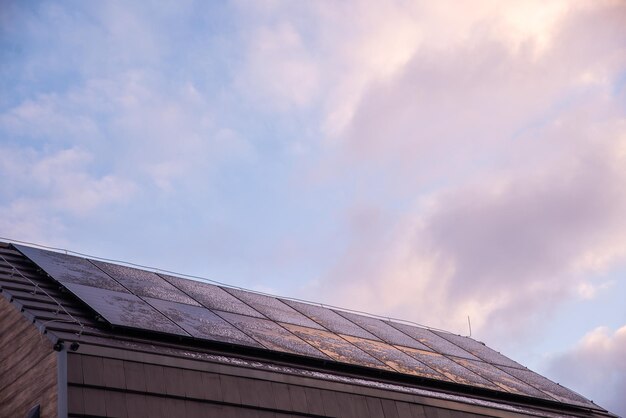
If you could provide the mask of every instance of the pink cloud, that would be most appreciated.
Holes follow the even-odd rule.
[[[573,104],[587,102],[589,95],[603,94],[613,88],[612,83],[626,65],[626,59],[620,40],[625,37],[626,16],[623,9],[609,3],[599,3],[596,9],[571,10],[540,36],[551,38],[541,55],[536,56],[533,32],[518,48],[502,41],[503,33],[472,27],[462,42],[451,43],[446,49],[424,42],[415,51],[411,59],[395,77],[370,84],[355,108],[353,118],[339,138],[346,164],[373,166],[404,176],[421,177],[433,172],[442,177],[472,168],[478,160],[490,163],[506,156],[510,139],[546,122],[554,121]],[[489,17],[481,24],[485,27],[502,27],[502,17]],[[547,144],[539,152],[550,150]],[[521,137],[525,141],[533,138]]]
[[[599,327],[585,335],[578,344],[567,351],[554,356],[549,360],[546,366],[546,374],[558,382],[587,394],[598,404],[621,416],[626,416],[626,399],[624,395],[626,391],[626,325],[613,332],[605,327]]]
[[[509,168],[484,170],[462,182],[420,196],[407,214],[395,219],[379,204],[360,204],[346,213],[352,228],[353,242],[327,280],[337,289],[333,302],[350,301],[353,306],[360,309],[376,306],[380,312],[411,318],[422,323],[465,332],[466,315],[470,314],[477,329],[507,338],[512,331],[530,327],[565,300],[580,297],[582,287],[605,286],[592,280],[593,274],[626,261],[626,221],[623,216],[626,211],[626,159],[623,124],[619,118],[611,118],[600,126],[575,112],[536,135],[536,142],[562,144],[560,155],[533,157],[534,147],[511,148],[518,153]]]
[[[331,272],[318,285],[333,284],[332,303],[350,301],[351,307],[410,318],[423,323],[465,333],[468,313],[477,329],[500,338],[522,338],[511,331],[529,330],[564,301],[582,296],[581,290],[605,286],[592,280],[595,273],[623,263],[626,257],[626,223],[621,215],[626,212],[626,163],[623,109],[613,84],[626,66],[626,56],[620,40],[624,38],[626,23],[625,9],[609,1],[587,7],[565,7],[542,20],[539,9],[526,10],[530,29],[516,21],[516,13],[486,13],[469,26],[472,30],[443,49],[439,43],[420,43],[409,61],[394,76],[369,84],[356,104],[354,115],[331,148],[337,151],[321,169],[337,178],[357,173],[373,180],[383,194],[368,193],[367,187],[354,191],[355,203],[346,212],[346,224],[353,224],[354,214],[377,213],[375,218],[351,233],[352,241]],[[397,210],[391,202],[412,201],[409,209]]]

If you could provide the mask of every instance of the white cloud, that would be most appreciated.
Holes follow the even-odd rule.
[[[211,192],[217,171],[229,164],[245,164],[255,159],[255,147],[236,127],[241,111],[229,102],[237,95],[226,92],[228,75],[217,80],[218,67],[230,58],[220,56],[219,50],[231,53],[231,48],[214,45],[215,38],[207,24],[213,24],[212,6],[189,2],[153,7],[131,2],[122,4],[71,5],[60,2],[18,6],[6,33],[7,41],[18,54],[14,55],[0,109],[0,169],[4,180],[0,186],[0,205],[5,211],[16,237],[50,236],[52,231],[58,232],[57,240],[62,240],[67,228],[80,223],[96,228],[103,222],[123,224],[126,220],[118,214],[121,207],[128,213],[144,205],[169,206],[173,195],[200,206]]]
[[[257,28],[249,34],[246,56],[246,61],[241,72],[235,82],[244,97],[256,99],[259,107],[282,110],[289,110],[292,106],[299,107],[310,105],[319,93],[319,69],[316,61],[293,25],[287,22],[282,22],[273,26]]]
[[[552,379],[575,390],[579,391],[592,399],[598,404],[621,416],[626,416],[626,399],[624,395],[626,391],[626,325],[613,332],[606,327],[600,327],[593,330],[586,335],[572,348],[549,359],[545,367],[546,374]]]
[[[26,199],[17,199],[5,205],[0,205],[3,215],[0,221],[0,229],[2,238],[15,239],[47,245],[62,245],[67,243],[63,238],[66,231],[62,218],[52,215],[48,212],[42,210],[42,202]]]
[[[75,114],[73,107],[63,109],[62,99],[55,94],[45,94],[35,99],[29,99],[0,115],[0,129],[17,136],[26,137],[30,139],[40,139],[44,138],[55,141],[68,142],[75,140],[92,138],[98,134],[98,129],[93,120],[80,114]]]
[[[98,164],[119,175],[141,183],[146,175],[154,186],[169,191],[175,183],[194,178],[191,174],[211,169],[224,161],[250,158],[254,153],[253,147],[233,129],[220,127],[214,119],[213,104],[191,83],[168,83],[160,74],[147,70],[134,70],[120,73],[113,78],[94,78],[75,86],[63,94],[41,95],[19,104],[0,115],[0,129],[10,143],[26,136],[37,148],[54,148],[79,147],[98,157]]]
[[[33,208],[40,207],[40,215],[49,212],[58,214],[64,212],[76,216],[84,216],[93,211],[107,205],[124,201],[130,198],[135,190],[135,185],[131,182],[113,175],[95,176],[90,174],[89,165],[93,160],[93,156],[87,152],[74,148],[62,150],[45,156],[31,150],[12,150],[4,147],[1,151],[0,170],[4,179],[12,185],[3,187],[2,200],[9,200],[7,210],[18,216],[22,211],[24,219],[32,214]]]
[[[126,204],[134,195],[137,189],[132,181],[113,175],[91,175],[90,165],[94,160],[94,156],[85,151],[73,148],[47,153],[37,152],[31,149],[14,149],[0,146],[0,176],[4,179],[0,188],[0,209],[3,215],[0,225],[0,230],[5,237],[46,244],[65,245],[64,237],[66,232],[67,219],[85,219],[113,206]]]

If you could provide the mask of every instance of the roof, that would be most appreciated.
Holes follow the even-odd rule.
[[[1,244],[0,251],[0,290],[4,296],[17,303],[39,328],[57,341],[73,341],[124,347],[146,344],[158,351],[195,348],[243,355],[254,358],[277,359],[283,363],[412,385],[444,393],[460,393],[484,399],[493,399],[520,404],[556,405],[602,415],[611,414],[584,397],[532,371],[474,339],[442,331],[325,306],[238,289],[78,256],[18,244]]]

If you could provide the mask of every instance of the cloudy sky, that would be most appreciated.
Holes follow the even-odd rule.
[[[467,335],[469,314],[474,337],[624,416],[626,411],[626,273],[626,3],[617,0],[559,1],[284,2],[276,1],[193,2],[3,2],[0,9],[0,236],[202,276],[239,286],[412,320]]]

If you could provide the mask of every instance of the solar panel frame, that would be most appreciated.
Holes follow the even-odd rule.
[[[438,353],[416,349],[411,347],[395,346],[399,349],[423,363],[427,366],[445,376],[452,381],[461,384],[469,386],[480,387],[495,390],[502,391],[500,387],[496,385],[492,382],[484,378],[455,362],[448,357]]]
[[[120,283],[132,293],[139,296],[159,299],[199,306],[199,303],[155,273],[127,266],[95,260],[90,260],[93,264]]]
[[[166,300],[146,297],[143,299],[155,308],[170,320],[178,325],[193,337],[208,341],[212,341],[262,348],[263,346],[239,329],[235,327],[213,312],[201,306],[190,305]]]
[[[338,314],[331,309],[316,305],[287,299],[279,299],[328,330],[335,333],[354,336],[379,341],[380,339],[366,330],[349,320]]]
[[[380,341],[345,335],[340,335],[341,337],[373,357],[384,363],[396,371],[404,374],[413,375],[426,378],[445,381],[451,381],[447,377],[427,366],[413,357],[387,343]]]
[[[227,292],[221,287],[210,283],[178,277],[162,273],[156,273],[165,280],[183,291],[193,298],[202,305],[209,309],[235,313],[254,317],[265,318],[265,316],[244,302]]]
[[[316,329],[290,324],[283,323],[283,326],[296,335],[334,360],[342,363],[346,363],[366,367],[371,367],[390,371],[394,371],[393,369],[379,360],[366,353],[362,350],[349,342],[338,335],[325,330]]]
[[[484,344],[468,337],[458,335],[442,331],[433,330],[434,333],[462,348],[482,360],[488,363],[505,366],[524,369],[525,367],[498,352],[488,347]]]
[[[374,335],[381,340],[393,345],[400,345],[428,351],[433,351],[430,347],[426,346],[408,335],[393,327],[380,319],[354,313],[334,309],[335,312],[358,325]]]
[[[249,305],[269,319],[279,322],[288,323],[316,329],[322,329],[324,328],[304,315],[278,299],[278,298],[249,291],[245,291],[237,289],[222,287],[222,289]]]
[[[441,337],[436,333],[428,329],[392,321],[384,321],[389,325],[405,333],[429,348],[433,351],[443,354],[453,356],[465,358],[473,360],[480,360],[480,359],[457,345]]]
[[[556,399],[564,403],[582,406],[590,408],[597,408],[597,405],[585,398],[581,395],[542,376],[526,368],[523,369],[498,365],[497,367],[510,374],[520,380]]]
[[[537,389],[525,382],[489,363],[483,361],[479,361],[456,357],[451,359],[455,362],[484,378],[494,383],[506,391],[512,393],[555,401],[556,399]]]
[[[56,281],[62,284],[72,283],[115,291],[125,293],[131,293],[118,282],[92,264],[88,259],[84,258],[17,244],[13,244],[14,247]]]
[[[274,321],[266,319],[251,317],[229,312],[215,311],[213,312],[235,327],[253,338],[263,346],[270,350],[283,352],[329,360],[329,357],[282,326]]]
[[[65,283],[64,286],[72,293],[96,312],[111,325],[170,334],[189,337],[190,335],[179,326],[161,313],[148,303],[136,295],[129,293],[118,292],[100,288],[72,283]]]

